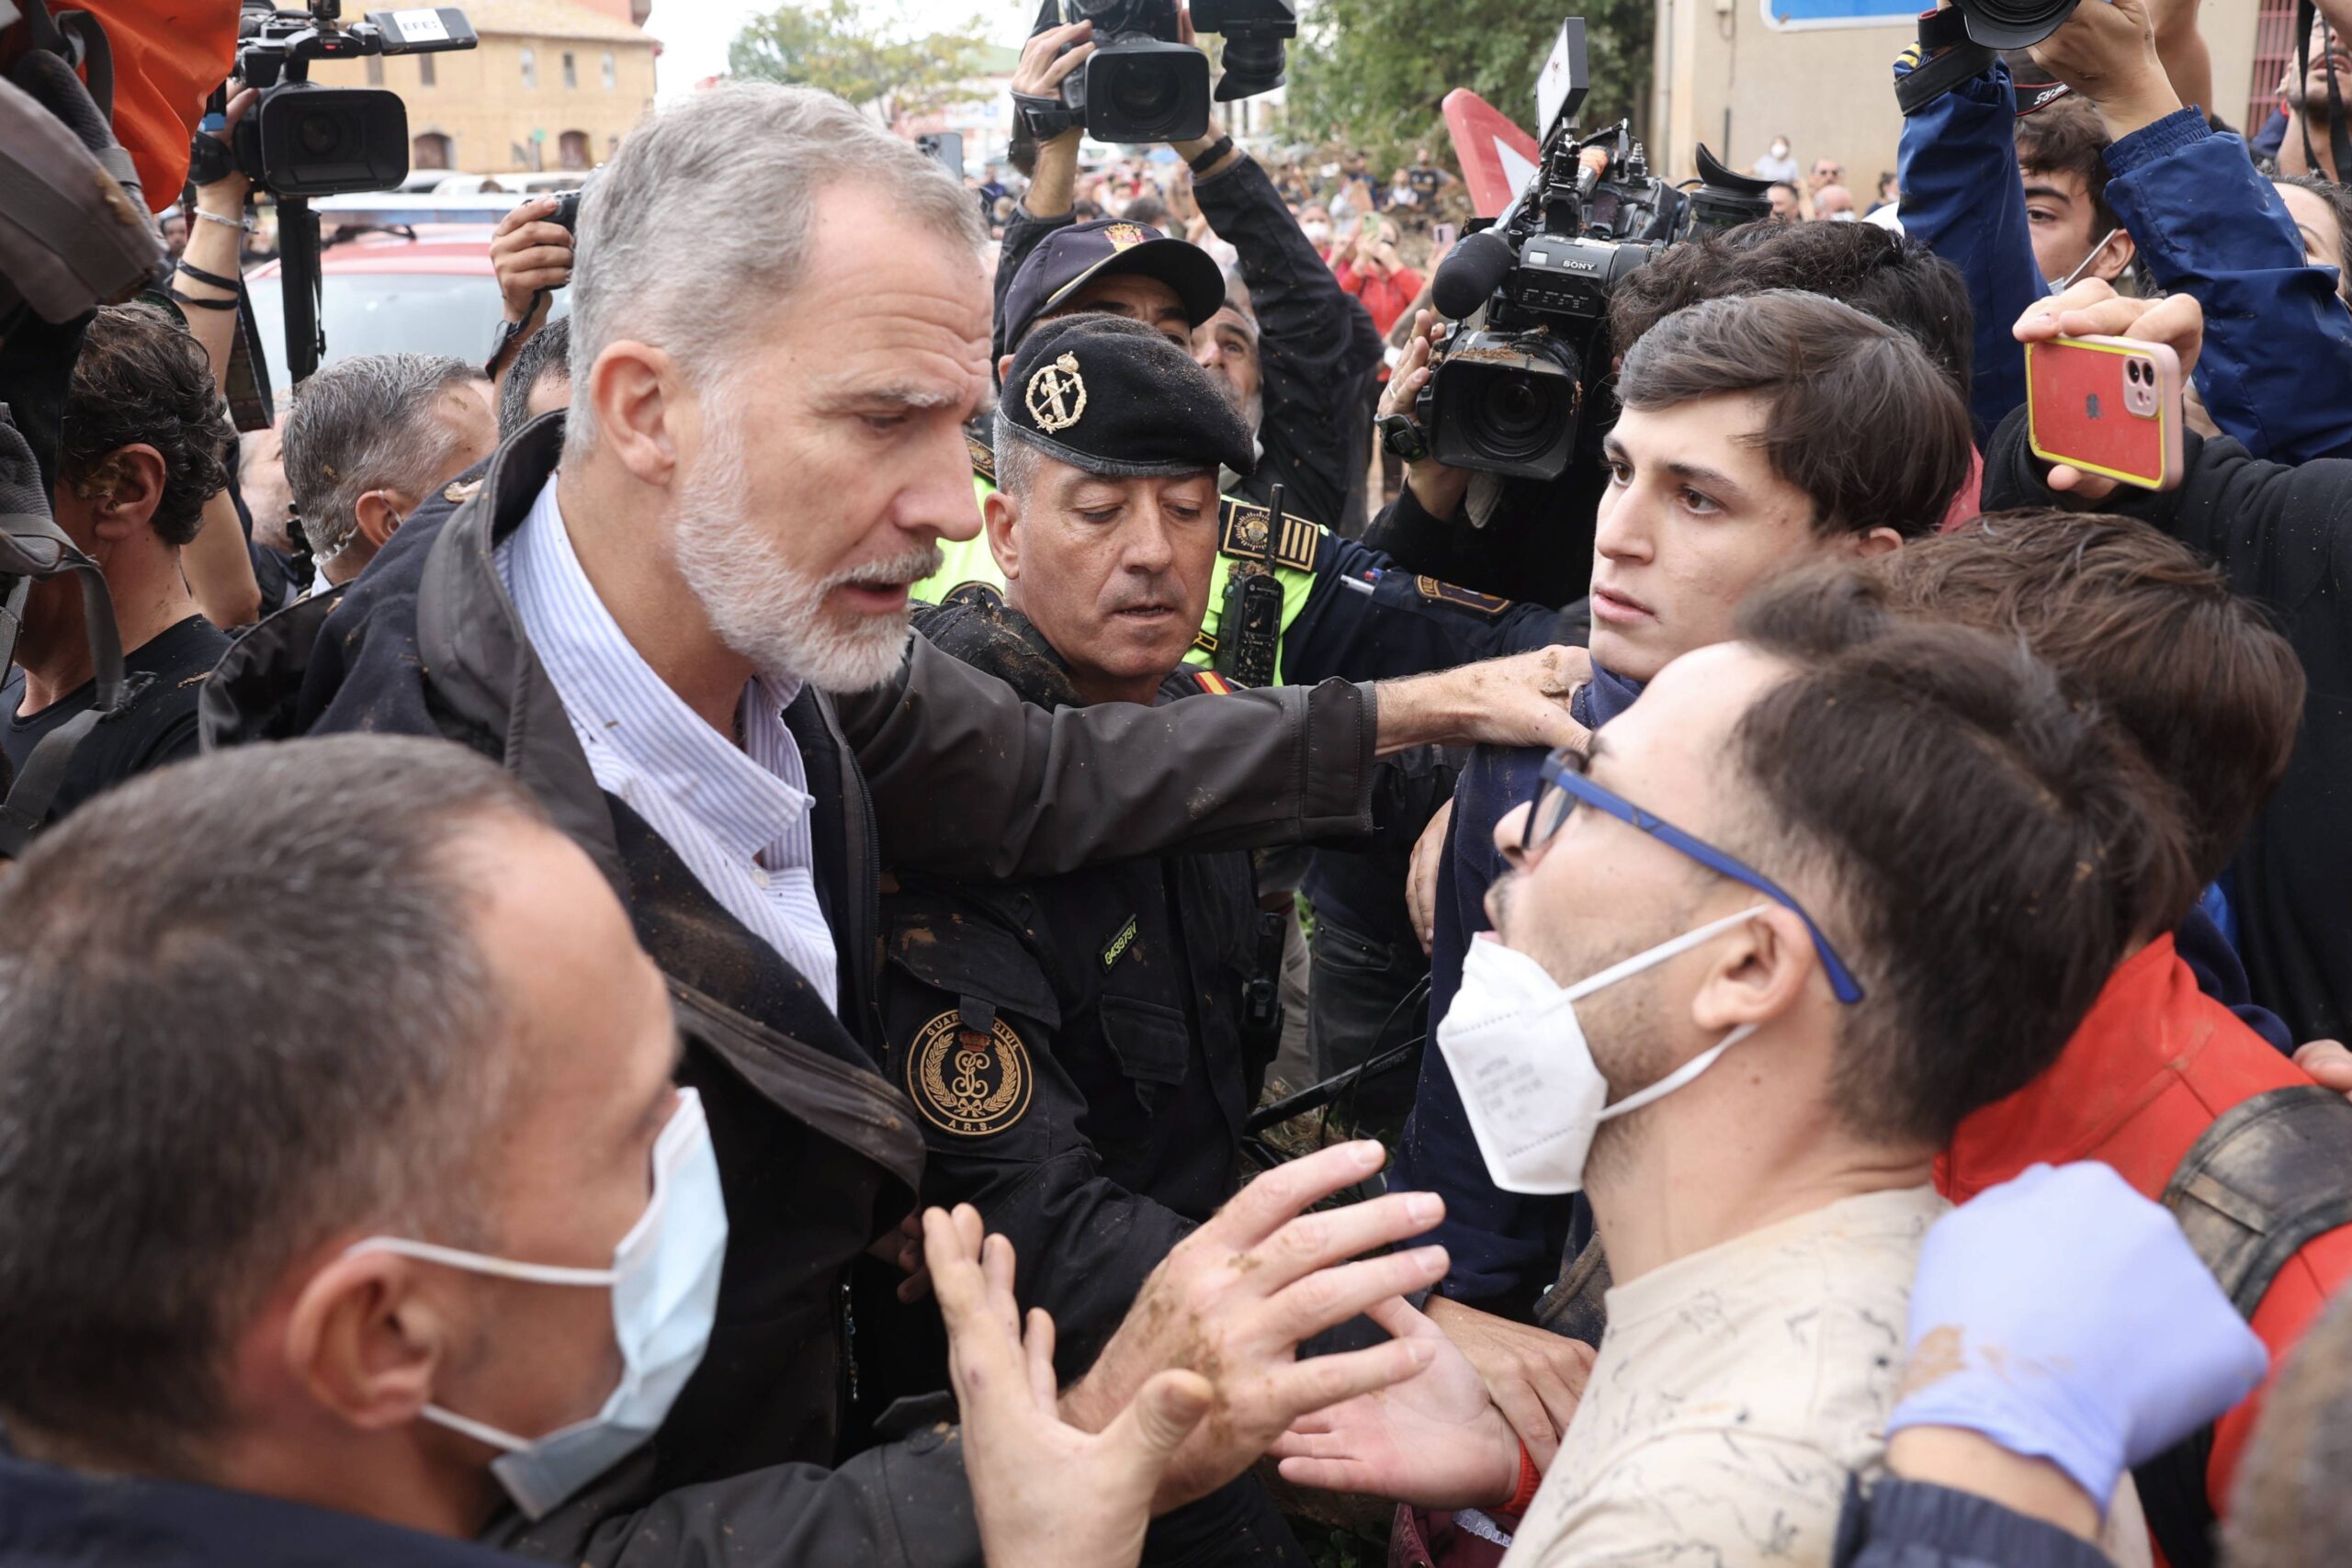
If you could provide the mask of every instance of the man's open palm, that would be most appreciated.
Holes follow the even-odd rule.
[[[1283,1480],[1305,1486],[1381,1496],[1425,1507],[1492,1506],[1513,1495],[1519,1475],[1519,1442],[1510,1426],[1491,1400],[1477,1371],[1430,1318],[1398,1299],[1372,1309],[1367,1314],[1398,1338],[1425,1340],[1436,1350],[1433,1361],[1415,1377],[1389,1388],[1351,1399],[1296,1421],[1272,1448]]]

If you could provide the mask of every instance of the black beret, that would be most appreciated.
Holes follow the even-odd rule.
[[[1012,437],[1087,472],[1114,477],[1152,477],[1212,471],[1221,467],[1247,475],[1256,463],[1253,434],[1216,382],[1188,353],[1155,329],[1125,318],[1080,313],[1043,322],[1020,346],[1000,397],[1000,425]]]

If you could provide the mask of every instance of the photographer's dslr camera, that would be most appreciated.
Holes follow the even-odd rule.
[[[1225,74],[1211,94],[1208,59],[1200,50],[1182,42],[1176,0],[1045,0],[1037,29],[1084,20],[1092,21],[1094,51],[1082,68],[1063,79],[1057,99],[1018,96],[1016,105],[1040,141],[1080,123],[1099,141],[1135,144],[1199,140],[1206,131],[1212,101],[1227,101],[1267,92],[1284,82],[1284,46],[1296,33],[1295,0],[1195,0],[1191,13],[1196,31],[1225,36]]]
[[[281,197],[304,197],[385,189],[397,186],[408,172],[409,142],[404,106],[397,94],[382,88],[322,86],[307,79],[311,62],[474,48],[477,39],[462,10],[450,6],[370,12],[362,22],[340,25],[340,0],[309,0],[308,10],[279,11],[263,4],[249,4],[242,14],[235,74],[246,85],[260,89],[260,97],[235,129],[232,153],[236,165],[252,182]]]
[[[1569,18],[1538,83],[1539,119],[1546,130],[1537,169],[1512,205],[1492,226],[1465,238],[1437,270],[1431,298],[1441,314],[1464,323],[1442,349],[1415,406],[1427,455],[1450,467],[1549,481],[1567,468],[1586,427],[1587,402],[1611,370],[1605,321],[1616,286],[1673,242],[1768,215],[1767,182],[1732,174],[1699,147],[1701,188],[1685,195],[1650,174],[1645,151],[1625,121],[1579,139],[1573,123],[1588,90],[1582,19]]]

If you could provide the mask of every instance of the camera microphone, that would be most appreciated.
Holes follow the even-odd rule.
[[[1455,321],[1465,319],[1485,305],[1511,271],[1518,258],[1512,245],[1496,230],[1486,230],[1463,239],[1437,269],[1431,287],[1431,302],[1443,316]]]

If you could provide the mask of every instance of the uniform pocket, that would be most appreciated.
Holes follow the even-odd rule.
[[[1135,998],[1106,996],[1097,1004],[1101,1029],[1125,1076],[1139,1085],[1175,1086],[1185,1081],[1193,1055],[1191,1035],[1182,1013],[1175,1009]]]

